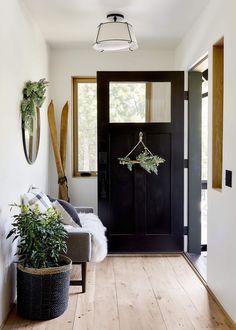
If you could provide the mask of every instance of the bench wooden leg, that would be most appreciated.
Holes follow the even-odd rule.
[[[70,285],[73,286],[82,286],[82,293],[85,293],[86,291],[86,275],[87,267],[87,263],[85,262],[80,263],[74,262],[75,263],[71,263],[75,265],[81,264],[81,271],[82,279],[80,280],[70,280]]]
[[[87,268],[87,264],[88,263],[84,262],[81,264],[82,272],[82,293],[86,292],[86,278]]]

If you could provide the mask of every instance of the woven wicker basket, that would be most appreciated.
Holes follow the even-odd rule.
[[[38,320],[46,320],[55,318],[61,315],[67,309],[69,293],[70,272],[72,265],[71,260],[65,256],[61,256],[60,260],[65,264],[63,266],[39,269],[30,268],[26,268],[18,264],[17,269],[17,313],[24,318]]]

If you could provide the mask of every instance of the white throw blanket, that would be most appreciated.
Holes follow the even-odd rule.
[[[107,254],[107,240],[105,234],[106,228],[105,228],[100,220],[95,214],[91,213],[79,213],[79,217],[82,225],[82,228],[78,226],[79,227],[73,227],[69,225],[64,226],[68,232],[87,232],[91,233],[92,237],[92,246],[91,261],[94,262],[99,262],[103,260],[106,256]]]

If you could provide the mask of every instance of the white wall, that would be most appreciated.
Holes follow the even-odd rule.
[[[0,245],[0,326],[6,317],[11,304],[15,298],[14,265],[13,265],[15,245],[13,247],[10,240],[6,240],[6,234],[8,233],[12,219],[10,218],[9,203],[16,202],[20,202],[20,194],[26,191],[32,182],[46,190],[48,186],[48,133],[46,117],[46,106],[43,106],[41,113],[41,137],[39,153],[35,164],[29,165],[25,159],[22,141],[20,109],[20,101],[22,97],[22,91],[24,84],[27,80],[38,80],[43,77],[48,78],[48,52],[47,47],[39,31],[28,15],[26,11],[22,6],[21,1],[15,0],[0,2],[0,42],[1,46],[0,59],[0,158]]]
[[[236,85],[236,40],[235,36],[236,26],[236,4],[235,0],[212,0],[202,15],[185,37],[176,50],[175,55],[175,69],[186,70],[204,54],[209,52],[209,164],[208,171],[209,175],[208,204],[208,284],[231,317],[236,321],[236,257],[236,183],[235,179],[236,171],[236,154],[235,149],[236,131],[235,127],[236,119],[236,114],[235,107],[236,101],[235,97]],[[212,45],[222,37],[224,35],[224,48],[225,52],[224,73],[224,104],[223,169],[223,181],[226,168],[233,171],[233,188],[225,187],[223,182],[223,188],[221,192],[211,189],[212,183],[212,103]]]
[[[174,53],[170,51],[146,51],[138,50],[132,53],[97,53],[92,50],[69,49],[71,50],[52,49],[50,56],[50,70],[51,92],[58,114],[66,100],[69,100],[71,116],[71,76],[75,75],[88,76],[96,76],[96,71],[107,70],[174,70],[186,70],[205,53],[209,51],[209,75],[210,79],[209,108],[209,186],[211,186],[211,72],[212,55],[211,50],[212,44],[224,35],[225,39],[224,142],[224,169],[233,169],[233,189],[223,187],[222,193],[209,189],[208,263],[208,284],[230,315],[236,322],[236,263],[235,259],[236,251],[236,212],[234,176],[236,169],[236,155],[233,142],[236,138],[235,124],[236,120],[235,102],[236,78],[236,40],[235,36],[236,24],[235,16],[236,8],[236,0],[212,0],[210,4],[182,41],[175,52],[175,67],[174,63]],[[8,204],[14,201],[18,202],[20,194],[26,190],[30,184],[34,183],[46,191],[48,187],[48,136],[46,114],[46,101],[41,112],[41,137],[39,155],[34,165],[28,165],[24,156],[21,133],[21,123],[19,110],[22,88],[26,80],[37,80],[43,77],[48,78],[48,60],[47,47],[39,31],[28,15],[19,0],[0,1],[0,41],[1,45],[0,60],[0,111],[1,115],[0,128],[0,181],[1,185],[0,206],[0,325],[9,311],[9,307],[15,296],[14,284],[13,257],[14,248],[5,238],[11,223]],[[67,172],[72,203],[78,205],[91,205],[97,209],[97,182],[95,178],[72,178],[72,152],[71,138],[69,134],[68,149]],[[49,166],[50,190],[52,195],[57,195],[57,179],[53,154],[50,146],[50,162]],[[71,119],[68,126],[71,132]]]
[[[72,112],[71,91],[71,77],[76,75],[85,76],[96,76],[96,71],[111,71],[158,70],[173,70],[173,51],[139,50],[132,52],[108,53],[99,53],[91,49],[87,50],[71,49],[70,50],[56,49],[51,50],[50,59],[51,94],[54,102],[58,117],[64,103],[68,100],[70,105],[69,132],[71,132],[71,116]],[[69,183],[69,193],[71,198],[71,202],[75,205],[82,206],[93,206],[97,211],[97,179],[93,177],[87,178],[72,178],[72,153],[71,134],[68,137],[68,151],[67,168],[66,172]],[[57,196],[57,180],[54,157],[50,152],[50,189],[51,195]]]

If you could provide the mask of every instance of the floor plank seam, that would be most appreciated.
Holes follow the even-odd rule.
[[[73,320],[72,326],[72,330],[74,329],[75,321],[75,320],[77,316],[76,312],[77,313],[78,298],[78,295],[82,293],[78,292],[77,295],[77,297],[75,307],[75,314]],[[85,292],[84,294],[86,294]]]
[[[122,330],[120,326],[120,319],[119,306],[118,299],[117,288],[116,275],[114,265],[114,261],[112,258],[112,266],[115,283],[116,300],[117,304],[116,302],[117,307],[117,311],[119,323],[119,330]]]
[[[158,301],[158,297],[157,297],[152,285],[150,278],[143,262],[143,258],[145,257],[142,257],[142,263],[144,271],[146,275],[151,288],[156,301],[156,303],[157,305],[163,320],[163,322],[167,330],[168,330],[168,328],[163,314],[160,306]]]
[[[96,263],[93,268],[92,277],[93,280],[90,279],[94,288],[92,289],[94,290],[93,295],[94,298],[92,304],[92,312],[93,310],[92,317],[93,319],[92,324],[94,324],[95,316],[95,308],[96,310],[95,302],[96,292],[97,274],[97,268]],[[86,296],[86,300],[87,302],[87,298]],[[87,309],[86,307],[86,311],[87,313]],[[88,326],[88,330],[90,330],[89,328]],[[77,330],[79,329],[74,329]],[[93,330],[95,329],[90,329]]]

